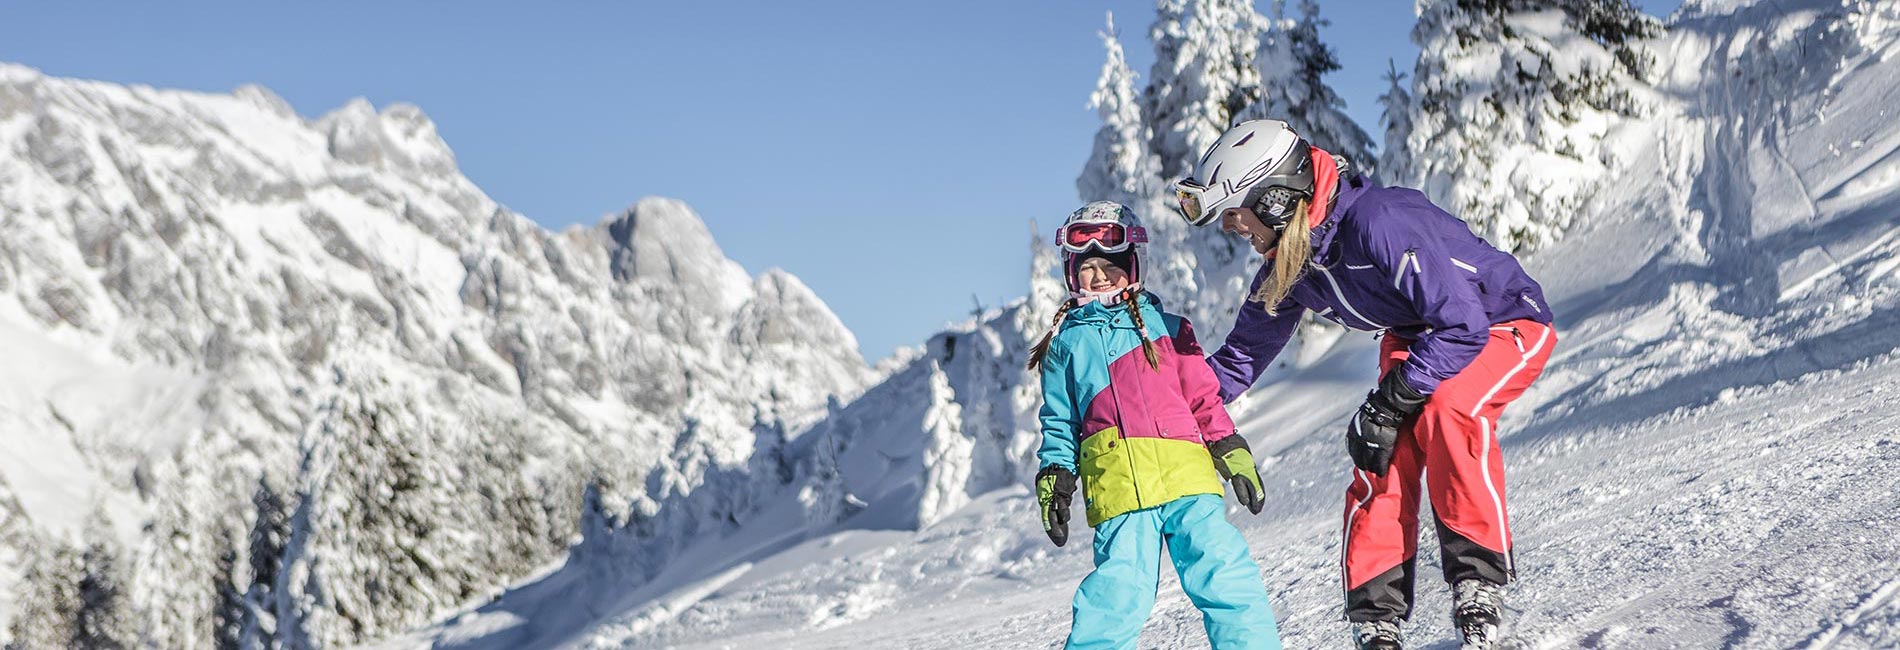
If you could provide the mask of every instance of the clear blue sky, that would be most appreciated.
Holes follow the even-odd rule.
[[[401,100],[419,105],[435,121],[466,174],[495,199],[551,228],[596,221],[649,194],[683,198],[698,210],[728,255],[755,272],[779,266],[805,279],[858,335],[865,355],[874,361],[967,315],[977,301],[990,306],[1025,293],[1031,219],[1050,229],[1077,203],[1073,182],[1099,123],[1085,105],[1104,57],[1096,33],[1112,8],[1134,68],[1145,75],[1152,58],[1144,33],[1154,14],[1151,1],[771,2],[350,2],[327,3],[12,3],[0,8],[0,59],[32,66],[52,75],[224,92],[246,83],[262,83],[313,117],[362,95],[379,106]],[[1386,60],[1411,67],[1412,0],[1324,0],[1322,13],[1335,23],[1323,34],[1346,67],[1330,79],[1356,119],[1375,135]],[[1671,11],[1679,0],[1649,0],[1647,10]]]

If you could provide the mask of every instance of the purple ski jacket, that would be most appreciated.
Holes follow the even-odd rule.
[[[1218,379],[1221,400],[1230,401],[1253,385],[1290,339],[1306,309],[1355,330],[1383,331],[1412,340],[1409,358],[1398,370],[1412,388],[1427,396],[1467,366],[1485,346],[1491,325],[1522,319],[1548,324],[1552,321],[1539,284],[1526,274],[1516,259],[1473,234],[1465,223],[1431,203],[1421,192],[1407,188],[1373,186],[1363,175],[1342,180],[1333,208],[1313,233],[1314,263],[1271,317],[1262,303],[1246,300],[1224,345],[1208,359]],[[1272,270],[1264,263],[1252,283],[1256,289]]]

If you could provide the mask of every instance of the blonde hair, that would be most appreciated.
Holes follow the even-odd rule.
[[[1263,303],[1268,315],[1278,315],[1278,307],[1287,297],[1296,283],[1302,278],[1311,259],[1311,233],[1306,218],[1310,206],[1308,200],[1303,199],[1298,202],[1295,208],[1293,221],[1283,230],[1276,246],[1274,259],[1269,262],[1273,265],[1271,273],[1258,287],[1250,299]]]

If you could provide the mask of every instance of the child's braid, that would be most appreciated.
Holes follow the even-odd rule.
[[[1060,306],[1049,329],[1037,344],[1031,350],[1026,368],[1030,370],[1035,370],[1039,368],[1058,329],[1068,313],[1077,303],[1077,299],[1071,298]]]
[[[1141,312],[1137,290],[1131,286],[1123,291],[1123,301],[1126,305],[1141,339],[1145,358],[1153,369],[1158,370],[1158,354],[1146,330]]]

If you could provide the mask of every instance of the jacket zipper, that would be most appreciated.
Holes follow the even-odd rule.
[[[1388,327],[1373,321],[1363,315],[1347,300],[1341,287],[1327,267],[1315,264],[1313,268],[1319,269],[1332,288],[1341,305],[1356,318],[1369,325],[1375,330],[1389,329]]]
[[[1137,507],[1146,507],[1146,503],[1141,494],[1131,451],[1126,443],[1128,439],[1126,428],[1127,423],[1122,410],[1122,398],[1112,379],[1107,385],[1115,400],[1118,442],[1122,447],[1122,455],[1127,467],[1129,480],[1137,502]],[[1103,326],[1103,334],[1099,340],[1103,353],[1103,358],[1112,362],[1107,344],[1113,330],[1113,317],[1109,323]]]
[[[1400,289],[1401,285],[1407,266],[1410,266],[1415,273],[1423,273],[1420,268],[1416,259],[1415,249],[1408,249],[1401,259],[1393,279],[1393,285],[1396,290]]]

